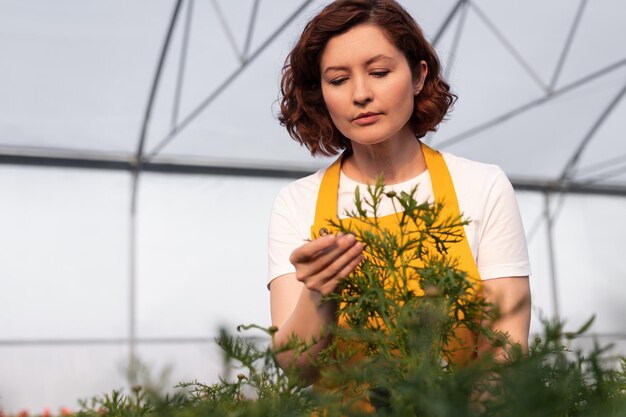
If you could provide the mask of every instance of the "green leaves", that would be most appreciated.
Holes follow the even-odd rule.
[[[459,228],[468,222],[460,218],[442,218],[443,204],[415,201],[415,188],[408,193],[387,192],[380,178],[363,196],[355,190],[355,209],[344,219],[332,225],[341,232],[354,234],[365,246],[366,256],[354,273],[344,281],[340,292],[326,297],[339,305],[338,323],[328,330],[333,336],[331,344],[317,356],[316,363],[321,370],[324,385],[334,390],[314,390],[301,386],[296,375],[280,370],[275,354],[288,351],[307,356],[311,345],[294,337],[285,345],[275,349],[271,340],[259,341],[242,335],[233,336],[223,329],[217,342],[224,352],[224,367],[231,372],[218,383],[207,385],[197,382],[178,384],[179,392],[166,396],[150,393],[141,389],[128,395],[118,391],[83,402],[79,416],[143,417],[314,416],[333,417],[337,416],[504,417],[619,417],[626,416],[626,359],[611,356],[610,348],[596,344],[589,352],[567,349],[566,344],[584,336],[593,323],[594,317],[574,332],[565,331],[562,322],[544,320],[543,334],[535,338],[527,355],[509,341],[506,334],[492,332],[481,326],[482,319],[496,320],[498,313],[478,297],[467,296],[475,292],[474,285],[448,254],[449,245],[461,238]],[[458,351],[468,347],[463,334],[475,334],[506,352],[504,361],[487,354],[465,364],[454,362]],[[398,214],[391,225],[377,215],[383,198],[390,198]],[[238,327],[237,331],[258,332],[271,339],[278,329],[250,325]]]

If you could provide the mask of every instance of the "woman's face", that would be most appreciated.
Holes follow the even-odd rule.
[[[335,125],[341,133],[355,144],[371,145],[390,140],[400,139],[413,136],[408,122],[413,112],[415,95],[421,90],[427,69],[425,62],[421,61],[421,70],[417,69],[419,77],[414,77],[405,55],[391,43],[380,28],[371,24],[361,24],[329,40],[321,56],[320,65],[322,92],[326,106]]]

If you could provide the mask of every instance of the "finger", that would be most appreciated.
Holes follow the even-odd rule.
[[[304,244],[293,251],[290,257],[290,261],[292,264],[306,262],[311,259],[312,259],[321,252],[327,250],[335,245],[337,237],[335,235],[329,234]]]
[[[339,257],[330,265],[324,270],[327,275],[341,279],[346,277],[356,266],[360,261],[360,257],[362,257],[363,246],[359,241],[347,251]]]
[[[342,279],[347,277],[348,276],[355,270],[362,260],[364,255],[361,253],[358,255],[353,259],[339,272],[338,277]]]
[[[330,267],[332,264],[343,256],[354,247],[358,244],[360,246],[353,255],[348,255],[347,257],[351,258],[362,250],[362,244],[358,243],[353,235],[349,234],[337,236],[337,238],[334,245],[330,247],[325,251],[319,252],[315,258],[310,260],[307,270],[310,275],[316,274],[322,272]]]
[[[362,252],[353,258],[339,270],[339,272],[334,275],[332,279],[322,283],[319,287],[319,292],[324,295],[327,295],[335,291],[340,282],[352,273],[363,259],[363,255]]]
[[[334,288],[341,279],[346,277],[356,266],[361,260],[354,260],[362,255],[363,247],[362,243],[356,242],[355,244],[323,268],[315,270],[311,269],[300,280],[304,282],[307,287],[311,289],[319,289],[329,284]],[[313,266],[320,266],[319,262]]]

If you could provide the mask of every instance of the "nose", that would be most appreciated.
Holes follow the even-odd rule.
[[[362,105],[372,101],[373,97],[372,91],[365,77],[355,77],[354,85],[353,98],[353,103],[357,105]]]

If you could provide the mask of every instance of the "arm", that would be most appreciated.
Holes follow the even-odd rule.
[[[484,180],[488,190],[483,209],[477,211],[477,234],[479,238],[477,253],[477,265],[482,278],[483,296],[487,302],[493,304],[499,315],[493,322],[486,322],[482,325],[496,331],[501,331],[509,334],[511,342],[520,344],[523,352],[527,354],[531,303],[528,277],[530,268],[525,235],[514,190],[503,171],[499,170],[489,175],[490,181]],[[479,339],[479,352],[493,350],[486,339]],[[501,361],[505,359],[505,351],[496,348],[493,352],[495,359]]]
[[[296,356],[290,351],[279,353],[276,358],[283,369],[297,369],[302,379],[308,383],[314,382],[318,376],[317,370],[312,366],[311,361],[330,341],[328,337],[320,339],[325,327],[335,320],[336,307],[334,303],[322,301],[323,296],[335,292],[339,282],[355,269],[362,258],[362,244],[356,241],[353,235],[340,236],[328,235],[305,244],[295,250],[289,260],[296,267],[296,272],[283,275],[273,280],[270,285],[270,298],[272,322],[278,329],[274,336],[274,347],[279,347],[288,342],[289,338],[293,335],[306,342],[317,341],[305,355]]]
[[[488,326],[493,330],[498,330],[509,334],[511,342],[520,344],[524,354],[528,354],[528,342],[531,308],[530,290],[528,276],[523,277],[507,277],[491,279],[482,281],[484,299],[495,307],[498,315],[494,321],[483,323]],[[485,338],[479,338],[478,353],[489,351],[493,349]],[[504,353],[500,348],[494,352],[496,360],[504,360]]]

